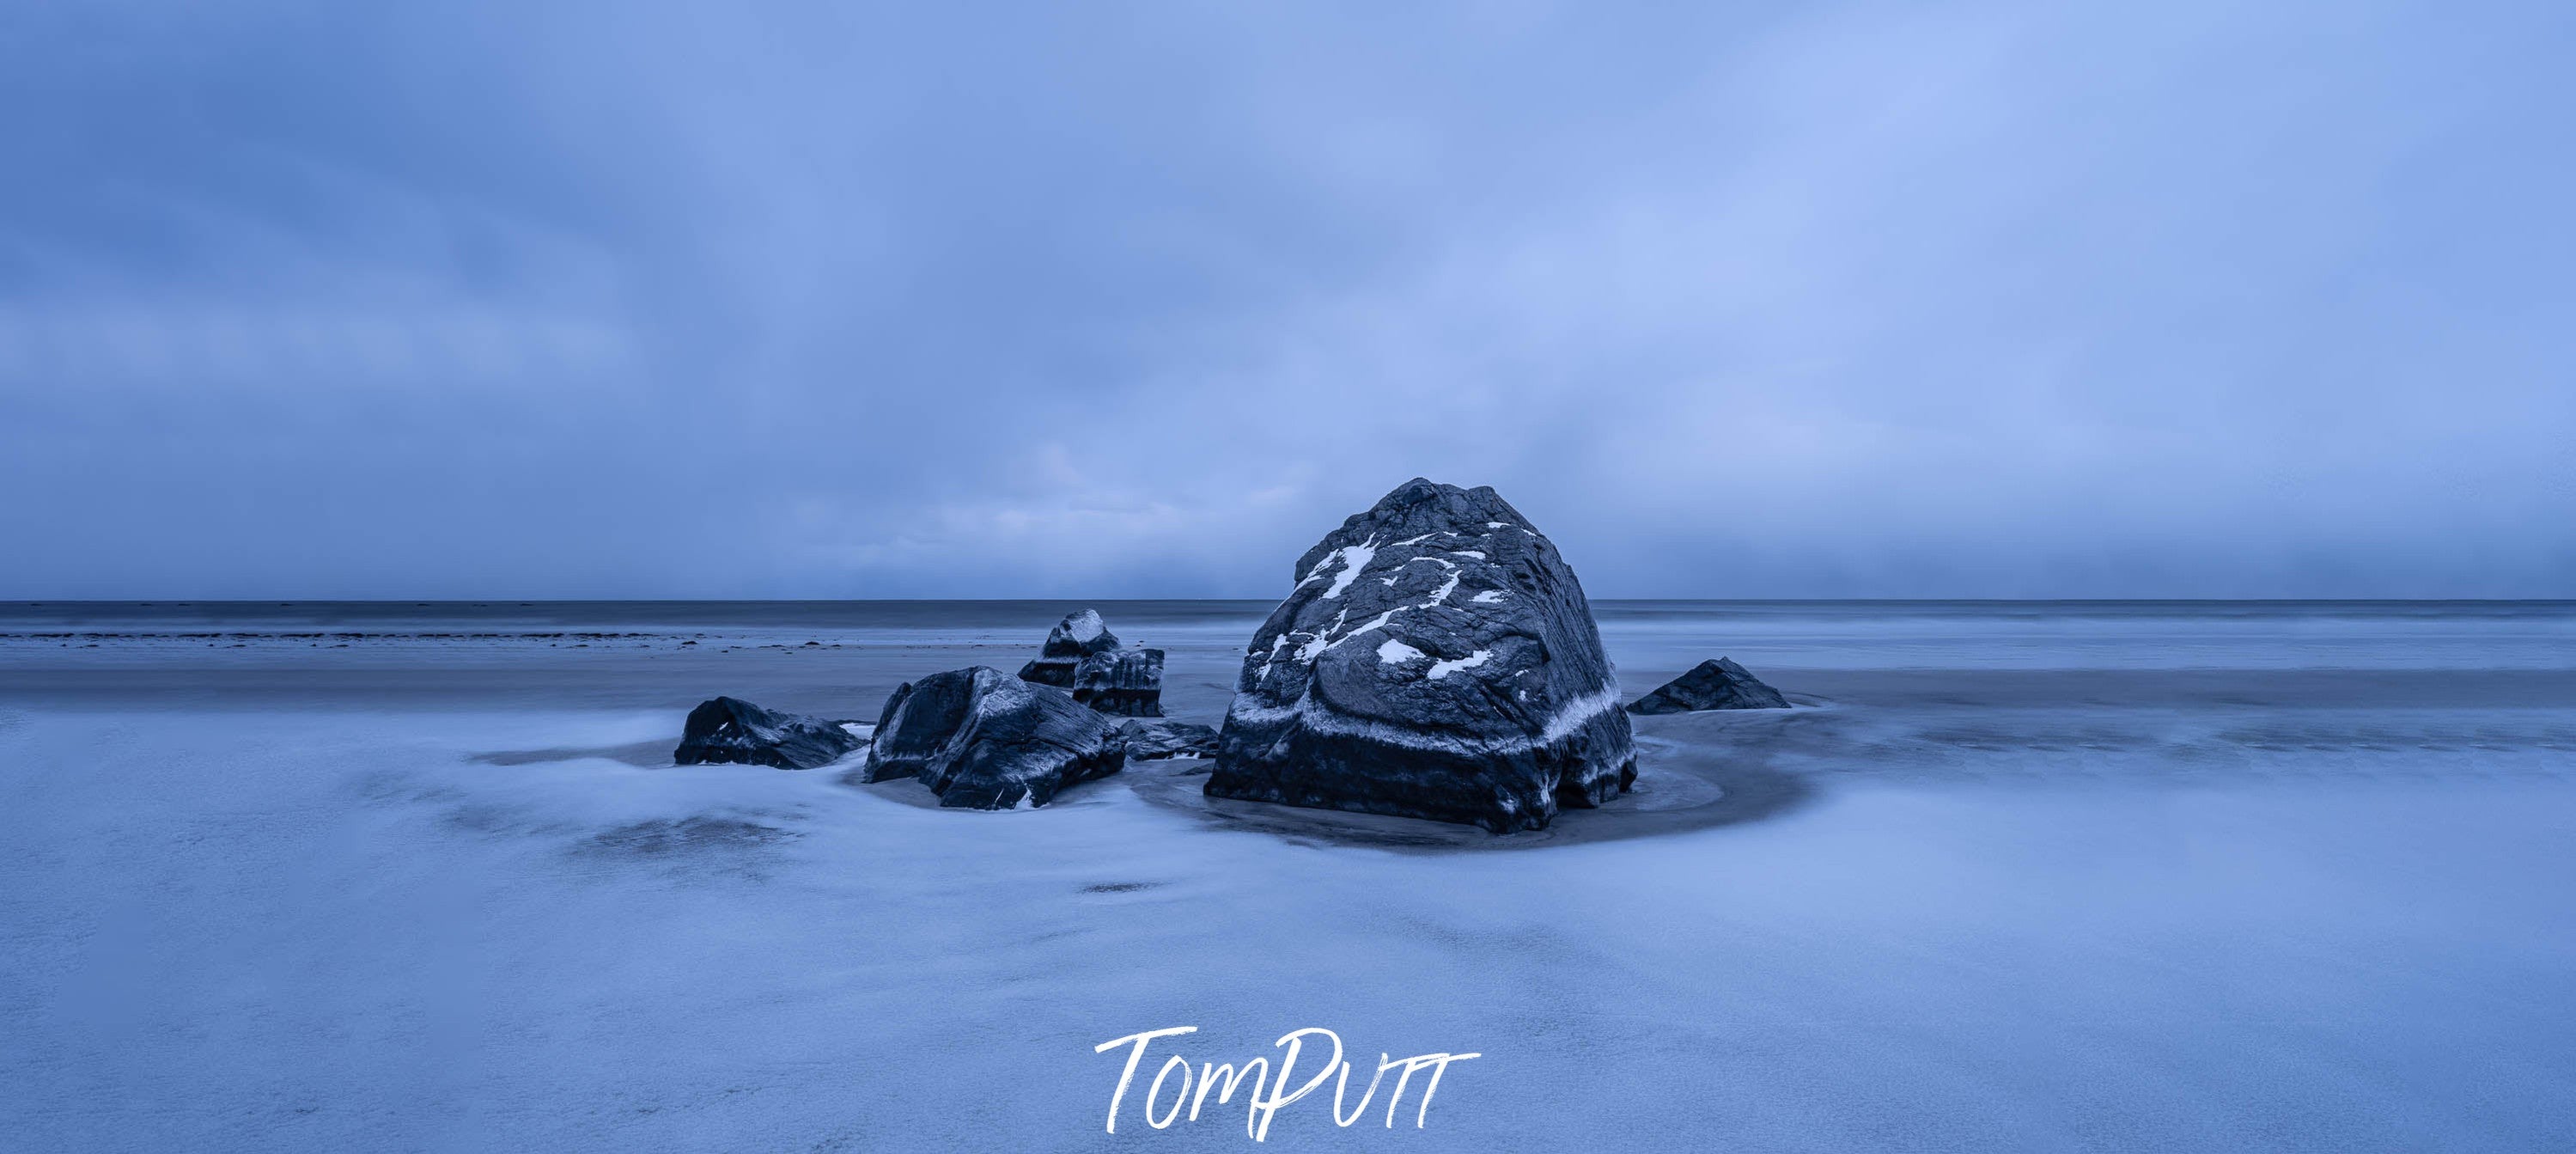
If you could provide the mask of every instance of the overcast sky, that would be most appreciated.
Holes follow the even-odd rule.
[[[1496,487],[1556,540],[1595,596],[2576,596],[2576,4],[2528,3],[1459,4],[885,5],[52,3],[0,2],[0,598],[1278,596],[1314,539],[1410,476]]]

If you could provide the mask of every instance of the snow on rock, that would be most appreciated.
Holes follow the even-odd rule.
[[[1434,662],[1429,668],[1425,675],[1428,679],[1437,680],[1455,672],[1484,665],[1492,656],[1492,651],[1479,649],[1464,658]]]
[[[1102,637],[1107,631],[1104,621],[1095,610],[1085,609],[1078,614],[1067,618],[1063,625],[1069,638],[1076,643],[1090,643]],[[1116,644],[1114,638],[1110,644]]]
[[[1074,686],[1077,667],[1085,657],[1119,648],[1120,640],[1109,630],[1096,610],[1086,608],[1065,618],[1050,630],[1040,656],[1024,665],[1019,675],[1022,680],[1069,689]]]
[[[1065,787],[1120,771],[1126,756],[1126,738],[1106,720],[1061,689],[1009,677],[997,670],[979,666],[939,673],[899,687],[887,702],[864,763],[854,776],[863,784],[914,777],[940,796],[942,806],[991,810],[1046,805]]]
[[[772,711],[736,698],[720,697],[700,703],[685,718],[683,737],[672,757],[680,765],[715,763],[761,764],[787,769],[819,768],[861,748],[867,738],[840,723],[808,716]]]
[[[1296,585],[1250,643],[1205,792],[1212,796],[1480,824],[1497,833],[1545,827],[1561,806],[1592,807],[1626,789],[1635,777],[1632,735],[1584,593],[1552,544],[1489,488],[1461,489],[1415,478],[1326,537],[1298,561]]]
[[[1341,566],[1331,585],[1320,595],[1325,599],[1337,599],[1359,575],[1366,569],[1376,553],[1376,540],[1373,536],[1367,542],[1342,548],[1319,565],[1314,576],[1321,576],[1325,566],[1337,559]]]
[[[1388,664],[1398,664],[1421,659],[1427,656],[1424,652],[1400,640],[1390,639],[1379,644],[1377,651],[1380,662]]]

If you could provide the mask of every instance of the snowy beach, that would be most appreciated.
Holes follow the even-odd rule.
[[[1304,1026],[1335,1030],[1366,1075],[1379,1054],[1460,1053],[1427,1110],[1334,1125],[1330,1089],[1279,1111],[1263,1145],[1286,1149],[2233,1150],[2560,1149],[2576,1138],[2576,614],[2569,603],[1597,603],[1603,638],[1630,698],[1706,658],[1732,655],[1788,694],[1798,709],[1637,718],[1637,792],[1530,834],[1201,798],[1205,762],[1142,762],[1030,812],[943,812],[916,782],[850,785],[840,771],[670,764],[683,712],[711,695],[868,721],[897,684],[943,668],[1024,661],[1066,603],[0,605],[0,968],[0,1126],[24,1149],[448,1150],[1218,1149],[1250,1146],[1241,1098],[1157,1130],[1134,1101],[1164,1054],[1239,1065]],[[1163,702],[1174,718],[1216,724],[1265,602],[1096,602],[1123,636],[1170,652]],[[1103,1130],[1121,1065],[1099,1042],[1181,1024],[1197,1033],[1156,1043],[1111,1135]]]

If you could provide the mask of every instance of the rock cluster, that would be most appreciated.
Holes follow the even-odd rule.
[[[1697,667],[1628,705],[1629,712],[1640,714],[1664,714],[1704,710],[1790,708],[1790,703],[1775,689],[1757,679],[1741,665],[1726,657],[1700,663]]]
[[[1625,790],[1636,775],[1631,731],[1585,595],[1553,545],[1490,488],[1463,489],[1416,478],[1330,533],[1298,562],[1294,587],[1249,645],[1205,793],[1212,796],[1474,823],[1496,832],[1543,828],[1563,806],[1592,807]]]
[[[685,718],[683,739],[673,753],[675,764],[728,763],[768,765],[786,769],[811,769],[826,765],[860,748],[866,742],[839,723],[820,718],[772,711],[740,699],[720,697],[700,703]]]
[[[935,674],[899,687],[886,704],[858,777],[868,783],[915,777],[940,797],[942,806],[990,809],[1044,806],[1070,785],[1119,772],[1126,757],[1126,738],[1099,714],[1079,704],[1064,690],[1010,677],[995,669],[979,666]]]
[[[1022,680],[1069,689],[1076,700],[1099,712],[1134,717],[1163,717],[1159,701],[1165,651],[1153,648],[1125,649],[1095,610],[1086,609],[1066,617],[1050,631],[1040,656],[1025,665],[1019,674]]]
[[[1068,616],[1050,630],[1039,657],[1024,665],[1019,675],[1022,680],[1069,689],[1074,688],[1078,667],[1085,657],[1118,649],[1121,641],[1108,629],[1096,610],[1086,609]]]

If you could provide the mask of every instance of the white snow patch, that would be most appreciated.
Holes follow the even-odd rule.
[[[1348,611],[1346,608],[1338,612],[1333,623],[1309,636],[1296,652],[1296,661],[1311,662],[1338,641],[1347,638],[1336,638],[1333,633],[1345,623]]]
[[[1387,577],[1380,580],[1381,584],[1389,588],[1394,587],[1403,576],[1404,567],[1414,563],[1432,563],[1446,565],[1452,564],[1438,557],[1421,556],[1410,558],[1403,562]]]
[[[1078,642],[1087,643],[1099,637],[1105,630],[1105,623],[1096,611],[1087,609],[1069,623],[1068,636]]]
[[[1499,529],[1511,527],[1508,523],[1496,521],[1486,522],[1486,528],[1491,529]]]
[[[1383,664],[1398,665],[1427,656],[1424,652],[1398,639],[1388,639],[1380,644],[1376,652]]]
[[[1337,645],[1363,633],[1374,631],[1384,626],[1397,613],[1408,607],[1397,607],[1383,612],[1374,619],[1358,627],[1351,629],[1335,640],[1332,644]]]
[[[1502,602],[1506,596],[1499,590],[1488,590],[1479,593],[1469,600],[1474,603],[1481,604],[1492,604]]]
[[[1340,558],[1343,567],[1332,583],[1321,596],[1326,599],[1337,599],[1362,572],[1372,560],[1376,552],[1376,539],[1373,535],[1368,541],[1360,545],[1348,546],[1336,551],[1332,556]]]
[[[1449,553],[1454,556],[1460,556],[1472,558],[1481,561],[1486,560],[1487,556],[1484,552],[1476,550],[1453,550]]]
[[[1598,715],[1621,707],[1618,687],[1614,679],[1594,693],[1569,702],[1550,718],[1536,745],[1549,745],[1570,736]]]
[[[1463,573],[1455,564],[1443,561],[1442,564],[1448,566],[1448,575],[1446,581],[1421,608],[1428,608],[1444,604],[1449,595],[1457,588]]]
[[[1479,649],[1464,658],[1436,661],[1428,670],[1426,676],[1430,679],[1436,680],[1459,670],[1478,667],[1487,663],[1492,657],[1492,651]]]

